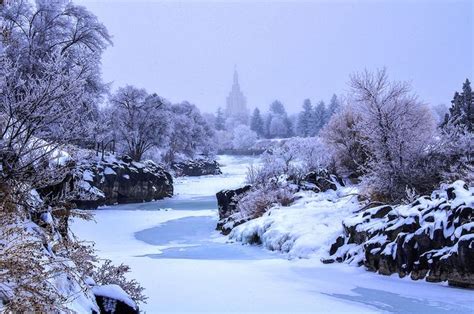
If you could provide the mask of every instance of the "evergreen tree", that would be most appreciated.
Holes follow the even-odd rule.
[[[314,127],[312,136],[317,135],[319,132],[327,122],[327,112],[326,107],[324,101],[320,101],[316,107],[315,105],[314,112],[314,117],[313,119]]]
[[[474,132],[474,92],[473,94],[470,84],[470,82],[467,78],[463,85],[463,89],[462,93],[455,92],[452,102],[451,100],[452,105],[449,110],[449,114],[446,114],[444,123],[443,127],[450,123],[457,125],[461,125],[466,127],[469,132]]]
[[[224,114],[221,108],[219,107],[216,113],[215,125],[215,129],[218,130],[224,130],[225,128],[225,119]]]
[[[311,136],[312,132],[313,132],[312,127],[313,110],[310,99],[306,99],[303,104],[303,110],[299,113],[297,123],[296,131],[298,136],[306,137]]]
[[[290,137],[292,134],[292,125],[291,121],[288,116],[285,107],[280,101],[276,100],[270,105],[269,112],[269,117],[267,122],[266,120],[266,125],[268,128],[268,135],[270,138],[275,137]]]
[[[250,121],[250,129],[255,132],[256,132],[259,137],[263,137],[264,135],[264,122],[262,117],[258,108],[254,108],[256,109],[254,110]]]
[[[282,116],[287,114],[284,106],[279,100],[275,100],[270,106],[270,113],[276,115],[282,115]]]
[[[334,93],[327,108],[327,114],[326,121],[328,122],[329,120],[332,116],[335,113],[339,110],[340,104],[338,98]]]

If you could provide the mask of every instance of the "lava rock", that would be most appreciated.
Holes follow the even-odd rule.
[[[208,160],[202,159],[204,160],[191,160],[180,162],[173,163],[171,166],[172,170],[175,172],[176,176],[194,176],[213,175],[217,175],[222,174],[220,167],[217,161],[213,160]]]

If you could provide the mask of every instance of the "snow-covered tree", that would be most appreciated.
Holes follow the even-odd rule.
[[[255,144],[257,140],[257,136],[256,132],[252,131],[247,125],[238,125],[238,126],[234,128],[233,133],[232,145],[234,149],[239,150],[245,150],[250,148]]]
[[[326,108],[324,101],[320,101],[314,108],[313,118],[313,122],[314,124],[312,136],[317,135],[327,122],[327,116],[328,116]]]
[[[470,85],[470,82],[467,78],[463,85],[462,93],[456,92],[452,101],[452,105],[449,110],[449,114],[446,114],[445,119],[445,124],[452,123],[450,124],[466,126],[468,132],[474,132],[474,93]]]
[[[225,118],[223,110],[219,107],[217,110],[215,120],[215,124],[214,126],[216,130],[225,130]]]
[[[284,138],[292,135],[292,125],[290,120],[286,112],[284,105],[280,101],[276,100],[270,105],[268,116],[267,114],[264,125],[267,137],[271,138],[280,137]]]
[[[174,162],[178,157],[189,158],[194,158],[196,154],[213,155],[216,148],[213,129],[205,120],[196,106],[187,102],[182,103],[171,105],[169,118],[170,120],[167,143],[163,145],[165,152],[165,156],[164,161],[168,163]]]
[[[297,121],[296,129],[296,133],[298,136],[307,137],[313,135],[313,114],[313,110],[310,99],[306,99],[303,104],[303,110],[299,113]]]
[[[282,116],[277,115],[279,116],[273,116],[270,123],[269,130],[269,134],[271,138],[285,138],[289,132],[287,124],[285,122],[285,118]]]
[[[474,182],[474,156],[473,152],[474,140],[474,131],[473,127],[474,123],[474,94],[471,89],[469,79],[464,82],[462,93],[456,92],[451,107],[446,115],[439,131],[437,145],[432,149],[431,156],[433,161],[442,171],[441,175],[444,180],[450,182],[460,179],[469,182]]]
[[[110,102],[113,107],[113,118],[116,122],[119,140],[123,147],[124,152],[136,161],[140,161],[143,155],[152,148],[158,146],[164,141],[169,127],[166,122],[170,120],[165,117],[165,113],[162,107],[164,103],[163,99],[156,95],[150,95],[143,89],[139,89],[133,86],[128,85],[118,89],[115,94],[111,97]]]
[[[78,80],[82,80],[83,94],[80,102],[75,103],[83,113],[76,119],[76,124],[89,124],[93,118],[98,104],[109,87],[102,82],[100,70],[100,60],[102,53],[111,42],[111,38],[103,24],[91,13],[84,8],[66,0],[52,1],[37,0],[33,3],[27,0],[21,1],[10,1],[0,9],[0,22],[1,26],[0,41],[5,44],[4,56],[18,65],[18,74],[24,79],[31,75],[41,79],[42,74],[47,72],[46,66],[56,59],[61,58],[64,72],[74,67]],[[83,136],[74,142],[90,146],[87,142],[91,139]]]
[[[264,134],[264,122],[262,117],[258,108],[255,108],[251,117],[250,122],[250,129],[256,133],[259,137],[262,137]]]
[[[332,96],[328,106],[327,105],[327,110],[326,123],[329,121],[333,114],[334,115],[340,108],[340,102],[337,96],[338,95],[333,94],[333,96]]]
[[[365,171],[364,182],[371,194],[393,199],[398,199],[404,195],[406,187],[422,190],[428,187],[423,184],[427,173],[421,162],[432,142],[435,124],[429,108],[419,101],[411,91],[410,87],[407,83],[399,82],[389,82],[385,68],[374,73],[368,72],[356,73],[351,77],[352,99],[353,105],[362,117],[357,124],[357,128],[361,134],[362,144],[369,153],[370,157],[366,165]]]
[[[346,105],[339,111],[333,115],[327,125],[321,131],[320,135],[322,139],[332,150],[332,154],[339,173],[345,176],[353,177],[357,177],[363,174],[368,158],[368,153],[363,143],[363,138],[358,126],[362,118],[361,114],[350,105]]]

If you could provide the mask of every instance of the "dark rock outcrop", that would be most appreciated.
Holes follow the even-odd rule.
[[[79,208],[86,209],[94,209],[100,206],[127,203],[134,203],[150,201],[172,196],[173,194],[173,183],[172,176],[161,167],[151,161],[137,162],[132,161],[130,157],[125,156],[120,159],[110,157],[105,160],[84,161],[71,167],[70,173],[60,182],[40,190],[39,192],[44,196],[56,195],[74,204]]]
[[[316,192],[325,192],[330,189],[335,190],[337,189],[337,184],[344,186],[342,179],[334,175],[332,175],[325,169],[321,169],[321,170],[309,172],[303,179],[301,184],[304,189],[308,189],[312,190]]]
[[[424,279],[430,282],[436,282],[447,281],[451,285],[474,288],[474,188],[469,189],[462,181],[458,181],[445,188],[434,192],[430,197],[421,197],[410,205],[382,206],[367,209],[343,221],[344,234],[337,238],[336,242],[331,247],[329,257],[322,262],[344,261],[364,266],[369,270],[385,275],[396,273],[401,277],[410,276],[413,280]]]
[[[246,221],[236,221],[230,218],[236,211],[237,202],[237,198],[241,197],[251,189],[251,185],[249,185],[233,190],[224,190],[217,193],[216,196],[218,205],[219,221],[216,230],[220,230],[224,234],[229,234],[232,228]]]
[[[119,286],[115,285],[106,285],[104,286],[96,286],[92,287],[92,291],[95,297],[97,305],[99,306],[100,313],[111,314],[137,314],[140,312],[138,307],[135,303]]]
[[[214,160],[208,160],[202,159],[200,160],[191,160],[180,162],[173,163],[171,166],[172,170],[175,172],[176,176],[194,176],[213,175],[217,175],[222,174],[218,162]]]

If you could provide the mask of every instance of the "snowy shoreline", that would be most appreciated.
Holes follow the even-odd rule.
[[[215,250],[222,250],[222,246],[209,245],[209,243],[225,243],[227,238],[220,235],[209,226],[209,234],[202,233],[184,240],[180,237],[165,244],[154,245],[138,240],[136,233],[152,228],[157,238],[168,239],[167,235],[177,230],[166,227],[166,223],[190,217],[209,217],[208,223],[213,223],[216,218],[216,206],[209,202],[204,209],[198,202],[222,188],[235,188],[243,183],[247,166],[254,160],[223,156],[219,161],[223,166],[223,175],[197,178],[179,178],[176,183],[177,197],[150,203],[133,204],[123,205],[95,211],[97,223],[80,221],[75,221],[72,226],[77,235],[86,240],[93,240],[102,257],[129,264],[132,268],[131,276],[139,281],[146,289],[145,293],[150,297],[147,304],[142,304],[141,309],[150,313],[161,312],[279,312],[287,313],[304,312],[341,312],[362,313],[394,311],[398,309],[411,312],[430,311],[434,313],[454,312],[471,313],[472,292],[459,289],[446,289],[445,285],[410,281],[392,276],[386,277],[367,272],[363,269],[342,264],[324,265],[316,258],[288,260],[287,255],[266,251],[259,247],[235,244],[223,244],[232,248],[217,254]],[[167,210],[156,210],[162,203]],[[296,244],[292,252],[299,252]],[[162,258],[149,257],[164,254]],[[160,236],[160,229],[167,233]],[[328,244],[319,242],[322,247]],[[196,225],[192,229],[201,228]]]

